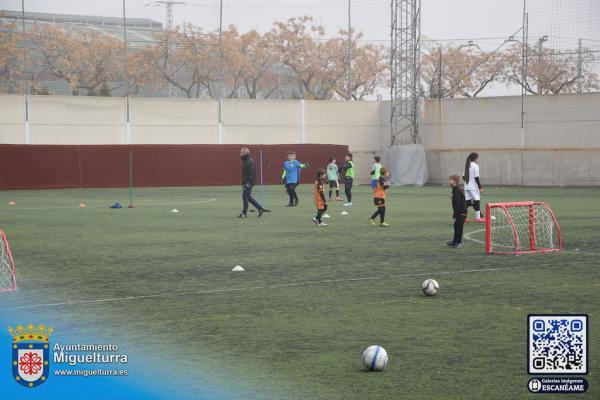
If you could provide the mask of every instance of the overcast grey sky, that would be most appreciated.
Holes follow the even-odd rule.
[[[455,39],[455,43],[470,39],[479,39],[478,44],[485,48],[495,47],[522,25],[523,0],[422,0],[422,35],[432,39]],[[329,36],[335,36],[338,29],[347,28],[348,18],[347,10],[348,0],[223,0],[224,10],[224,25],[235,24],[241,32],[254,28],[260,31],[269,30],[273,22],[295,16],[310,15],[326,27]],[[559,35],[566,38],[585,38],[597,40],[592,47],[600,47],[600,0],[527,0],[527,7],[530,12],[530,37],[537,35]],[[390,0],[352,0],[352,24],[355,29],[363,33],[366,40],[389,44],[390,28]],[[122,0],[25,0],[26,10],[40,12],[122,17]],[[182,3],[174,6],[174,24],[190,22],[206,31],[217,29],[219,21],[219,0],[175,0]],[[152,5],[153,0],[126,0],[127,17],[149,18],[165,23],[165,5]],[[0,0],[0,9],[21,10],[21,0]]]
[[[506,38],[522,26],[523,0],[422,0],[422,24],[423,46],[429,46],[426,38],[459,44],[472,40],[484,50],[492,50],[501,45]],[[600,54],[600,0],[526,0],[529,13],[529,41],[533,44],[538,38],[546,35],[550,38],[545,46],[557,48],[577,49],[578,38],[584,38],[583,46],[591,49]],[[263,32],[270,29],[274,21],[287,19],[294,16],[310,15],[327,28],[327,37],[336,36],[338,29],[347,29],[348,19],[348,0],[223,0],[224,12],[224,27],[233,24],[242,32],[253,29]],[[351,0],[351,15],[352,25],[355,30],[363,33],[363,40],[390,45],[390,0]],[[25,0],[26,11],[37,12],[122,17],[122,0]],[[174,24],[190,22],[206,31],[217,30],[219,23],[219,0],[174,0],[186,3],[174,5]],[[127,18],[149,18],[165,24],[165,6],[153,4],[153,0],[126,0]],[[0,0],[0,9],[21,10],[21,0]],[[515,94],[502,85],[498,84],[485,90],[491,94]]]
[[[521,26],[522,10],[522,0],[422,0],[422,34],[432,38],[458,38],[505,37]],[[286,19],[292,16],[311,15],[327,27],[329,36],[334,36],[337,30],[347,26],[347,0],[224,0],[224,25],[234,24],[242,31],[254,28],[263,31],[270,29],[272,21]],[[352,21],[354,29],[364,32],[364,39],[381,41],[387,43],[390,33],[390,0],[352,0]],[[121,0],[25,0],[27,10],[41,12],[109,16],[118,17],[122,15]],[[185,2],[189,5],[176,5],[174,9],[174,18],[176,25],[188,21],[207,30],[217,29],[219,18],[219,0],[176,0]],[[153,19],[165,23],[165,6],[144,6],[151,0],[126,0],[128,17],[143,17]],[[0,0],[1,8],[20,9],[20,0]]]
[[[435,40],[452,39],[457,43],[474,38],[482,48],[489,49],[494,48],[522,25],[523,0],[422,0],[422,35]],[[269,30],[274,21],[287,19],[293,16],[310,15],[326,27],[329,36],[335,36],[338,29],[346,29],[348,21],[347,0],[223,0],[224,10],[224,26],[235,24],[241,32],[254,28],[260,31]],[[598,41],[591,47],[600,47],[600,0],[527,0],[530,17],[530,37],[548,35],[572,37],[576,43],[577,38],[592,38]],[[352,0],[352,27],[364,34],[364,39],[388,44],[390,35],[390,0]],[[122,17],[122,0],[25,0],[26,10],[40,12]],[[174,24],[189,22],[208,31],[217,29],[219,21],[219,0],[175,0],[182,3],[174,6]],[[165,5],[152,5],[153,0],[126,0],[127,17],[149,18],[165,23]],[[21,0],[0,0],[0,8],[20,10]],[[564,47],[573,47],[571,39]]]

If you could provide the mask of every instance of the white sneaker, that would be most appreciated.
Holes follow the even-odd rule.
[[[329,225],[323,222],[321,222],[321,223],[317,225],[320,227],[325,227]]]
[[[344,206],[345,207],[351,207],[352,206],[352,202],[347,202],[349,203],[345,203]]]
[[[329,218],[331,217],[327,214],[322,215],[322,218]]]
[[[315,218],[313,218],[312,221],[318,226],[319,225],[319,221]]]

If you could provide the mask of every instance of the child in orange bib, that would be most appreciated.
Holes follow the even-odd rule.
[[[314,186],[313,191],[315,204],[317,209],[317,214],[313,221],[318,227],[323,227],[328,225],[320,220],[327,209],[327,202],[324,193],[323,182],[323,178],[325,175],[325,171],[322,167],[316,170],[316,179],[314,182]]]
[[[373,190],[374,203],[377,208],[376,212],[368,219],[371,225],[375,226],[375,219],[378,215],[380,218],[380,227],[386,227],[390,226],[385,222],[385,212],[386,208],[385,203],[385,192],[390,186],[388,180],[389,172],[386,167],[382,167],[380,171],[380,175]]]

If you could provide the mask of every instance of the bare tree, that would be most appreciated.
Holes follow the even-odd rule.
[[[266,98],[270,97],[280,86],[289,83],[289,78],[285,76],[281,76],[280,59],[274,46],[269,39],[269,35],[262,35],[254,30],[252,30],[240,36],[241,44],[241,54],[243,69],[244,85],[249,98],[254,99],[261,97]]]
[[[525,82],[523,82],[521,70],[522,63],[521,50],[521,44],[514,44],[504,55],[505,68],[503,72],[503,79],[506,84],[516,84],[524,87],[526,91],[532,94],[552,94],[577,92],[580,85],[582,91],[590,91],[600,89],[598,74],[593,71],[594,56],[588,49],[582,49],[580,59],[577,51],[560,51],[550,48],[537,49],[533,47],[528,47],[528,63],[526,67],[527,74]]]
[[[99,33],[74,29],[67,32],[51,26],[40,27],[34,24],[31,33],[37,45],[36,51],[40,53],[43,61],[43,67],[53,75],[58,78],[65,81],[69,86],[73,95],[79,95],[81,90],[86,90],[88,95],[103,94],[109,94],[124,86],[123,66],[124,52],[122,41]]]
[[[22,33],[17,31],[16,23],[3,19],[0,13],[0,81],[4,82],[0,87],[0,93],[16,93],[20,90],[23,90],[20,84],[23,80],[24,73],[22,64],[23,56],[23,52],[19,49],[19,44],[22,40]]]
[[[315,25],[312,17],[305,16],[298,18],[292,18],[284,22],[276,22],[269,35],[270,39],[278,50],[281,62],[293,71],[298,90],[302,98],[309,99],[330,99],[333,95],[337,82],[343,75],[343,67],[339,65],[331,58],[332,54],[339,50],[335,43],[325,40],[325,30],[323,26]]]
[[[356,33],[352,32],[351,45],[351,52],[352,84],[351,90],[352,98],[356,100],[361,100],[375,93],[378,88],[385,85],[387,75],[389,72],[389,63],[384,46],[369,43],[364,45],[359,45],[359,41],[363,38],[363,33]],[[341,98],[348,99],[347,80],[348,74],[347,51],[347,43],[348,31],[340,30],[338,36],[335,40],[336,51],[334,60],[341,70],[342,74],[341,78],[337,80],[335,90],[337,97]]]
[[[499,54],[482,51],[474,46],[459,46],[449,45],[431,47],[421,60],[421,79],[427,96],[432,98],[455,97],[459,96],[466,97],[476,97],[491,83],[499,79],[504,69],[503,59]]]

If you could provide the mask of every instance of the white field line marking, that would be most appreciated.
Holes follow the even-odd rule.
[[[476,239],[472,238],[471,235],[486,231],[486,227],[482,229],[476,230],[465,234],[464,237],[465,240],[468,240],[476,243],[485,245],[486,243],[487,242]]]
[[[203,315],[196,317],[190,317],[174,319],[143,321],[138,320],[136,321],[128,320],[127,325],[130,326],[147,326],[151,325],[155,326],[159,326],[176,323],[194,322],[204,320],[211,320],[215,319],[216,314],[209,314],[207,315]],[[365,304],[397,303],[414,302],[424,299],[422,297],[418,296],[416,297],[401,299],[396,299],[392,301],[384,301],[364,303]],[[97,333],[97,329],[81,328],[76,330],[80,335],[89,332]],[[68,332],[53,333],[54,336],[66,335],[70,333],[72,334],[72,329]],[[282,313],[287,311],[278,310],[278,312]],[[229,318],[227,315],[221,318]],[[345,308],[345,306],[340,306],[340,308]],[[447,295],[446,298],[450,298]],[[349,307],[353,305],[348,305]]]
[[[352,278],[329,279],[314,281],[305,281],[281,284],[257,286],[242,288],[226,288],[206,290],[191,292],[170,293],[121,297],[87,300],[79,300],[63,302],[37,304],[15,307],[14,310],[30,309],[35,308],[43,308],[94,303],[115,302],[120,302],[132,300],[167,297],[197,295],[243,291],[271,289],[328,284],[386,279],[395,278],[460,274],[467,274],[485,272],[497,272],[507,270],[511,270],[548,267],[555,265],[552,263],[547,263],[543,264],[516,266],[512,267],[494,268],[474,269],[454,271],[420,272],[422,273],[401,274],[385,276],[360,277]],[[572,264],[581,264],[596,263],[595,259],[588,261],[573,261]]]
[[[202,200],[186,202],[162,202],[142,201],[138,203],[134,202],[134,205],[143,206],[155,206],[178,205],[190,205],[206,203],[213,202],[217,200],[215,197],[210,199]],[[76,205],[71,206],[66,206],[44,207],[20,207],[14,206],[13,210],[39,210],[62,209],[67,209],[80,208]],[[85,209],[86,208],[109,208],[109,205],[101,205],[103,206],[95,205],[86,205]],[[125,203],[122,207],[126,208]]]

